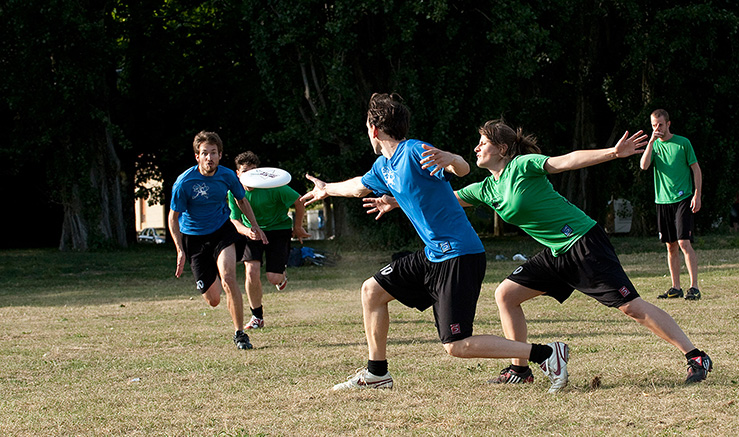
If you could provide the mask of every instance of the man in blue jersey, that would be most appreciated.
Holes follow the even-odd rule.
[[[197,164],[179,175],[173,186],[168,222],[170,231],[177,250],[177,263],[175,275],[179,279],[184,269],[185,260],[189,262],[196,282],[196,286],[208,303],[215,308],[220,302],[221,289],[226,292],[228,309],[235,328],[234,342],[239,349],[252,349],[248,335],[244,333],[243,306],[243,297],[236,281],[236,262],[243,260],[246,247],[246,238],[237,232],[230,220],[230,210],[227,200],[229,190],[233,193],[240,208],[250,221],[257,238],[267,243],[266,237],[258,226],[251,207],[245,197],[245,191],[234,171],[219,165],[223,150],[223,144],[217,133],[203,131],[194,136],[193,148]]]
[[[366,125],[369,138],[375,154],[380,155],[367,174],[337,183],[326,183],[309,175],[305,176],[315,184],[312,191],[301,197],[306,205],[329,196],[362,197],[372,193],[378,196],[393,196],[412,223],[425,245],[424,249],[394,261],[363,283],[361,291],[365,332],[369,351],[368,367],[359,371],[345,382],[333,386],[334,390],[361,388],[392,388],[393,380],[388,370],[386,351],[389,322],[388,302],[396,299],[404,305],[422,310],[433,307],[438,334],[445,349],[452,356],[466,358],[520,358],[538,363],[553,383],[549,392],[557,392],[567,384],[568,346],[558,341],[547,345],[517,342],[491,335],[473,335],[473,322],[486,264],[484,248],[458,202],[448,181],[453,175],[464,176],[469,172],[469,166],[460,156],[446,152],[438,153],[436,149],[418,140],[406,139],[411,115],[397,95],[375,94],[370,99]]]

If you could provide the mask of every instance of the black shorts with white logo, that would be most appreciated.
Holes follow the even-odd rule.
[[[657,218],[657,225],[660,241],[666,243],[673,243],[679,240],[688,240],[693,242],[694,216],[691,207],[692,196],[678,202],[670,204],[656,204]]]
[[[214,232],[206,235],[195,235],[183,234],[183,247],[187,260],[190,264],[196,283],[196,289],[204,294],[215,281],[218,275],[217,259],[221,252],[235,243],[237,263],[249,255],[249,250],[246,246],[246,237],[238,233],[231,221],[227,220],[221,228]]]
[[[437,330],[442,343],[448,343],[470,337],[473,331],[473,323],[482,282],[485,274],[486,262],[484,253],[464,255],[437,263],[429,261],[422,250],[395,260],[377,273],[373,277],[387,292],[404,305],[415,308],[421,311],[433,306]]]
[[[550,249],[546,249],[533,257],[517,268],[507,279],[524,286],[542,292],[562,303],[577,289],[607,306],[617,308],[638,297],[637,291],[625,272],[608,237],[599,225],[595,225],[566,252],[554,258]]]
[[[287,265],[290,249],[292,234],[292,229],[286,229],[282,230],[276,230],[264,231],[268,241],[268,245],[259,240],[252,240],[247,238],[247,244],[250,250],[250,255],[243,261],[258,261],[262,262],[263,256],[265,259],[265,267],[266,272],[282,274],[285,270]]]

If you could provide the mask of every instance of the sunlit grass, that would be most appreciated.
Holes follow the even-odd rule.
[[[334,266],[291,268],[289,288],[281,293],[265,286],[266,328],[251,335],[256,350],[241,352],[232,345],[229,318],[224,305],[211,310],[195,291],[190,278],[174,279],[174,253],[172,247],[138,248],[119,253],[61,254],[55,251],[6,251],[0,255],[0,435],[453,435],[738,435],[739,427],[739,373],[735,367],[739,353],[739,248],[716,238],[697,241],[703,299],[697,302],[655,299],[669,284],[663,247],[653,239],[613,238],[624,266],[643,297],[668,311],[699,347],[711,353],[716,368],[704,383],[684,387],[685,366],[682,354],[615,310],[607,308],[576,292],[563,306],[546,297],[525,303],[531,342],[566,341],[571,345],[571,385],[561,394],[548,396],[546,379],[537,371],[534,385],[494,387],[485,383],[507,364],[505,360],[461,360],[447,356],[438,341],[431,311],[420,313],[394,302],[390,304],[389,364],[397,386],[391,391],[332,393],[329,389],[367,361],[359,295],[361,283],[390,260],[390,253],[325,246],[339,262]],[[486,241],[489,261],[474,332],[502,334],[493,297],[495,286],[519,264],[509,259],[516,253],[531,255],[540,248],[526,238]],[[599,388],[590,387],[595,376],[601,380]],[[497,253],[510,260],[493,261]]]

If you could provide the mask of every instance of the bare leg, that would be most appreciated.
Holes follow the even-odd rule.
[[[681,265],[680,260],[680,251],[679,246],[677,242],[666,243],[668,255],[668,266],[672,283],[672,287],[676,289],[680,289],[680,269]]]
[[[521,306],[523,302],[543,294],[542,292],[525,287],[507,279],[505,279],[498,287],[495,292],[496,301],[499,311],[502,327],[506,338],[520,342],[526,342],[527,338],[527,325],[524,313]],[[512,359],[512,364],[526,367],[528,355],[523,359],[517,358]]]
[[[256,309],[262,305],[262,285],[260,275],[261,262],[257,261],[247,261],[245,264],[246,273],[245,288],[250,307]]]
[[[684,354],[696,348],[669,314],[651,303],[645,301],[641,298],[637,298],[619,307],[622,312],[646,327],[652,332],[669,343],[676,347]]]
[[[691,283],[691,287],[698,288],[698,281],[697,277],[698,275],[697,256],[691,244],[690,240],[678,240],[678,244],[684,255],[685,261],[686,266],[688,271]]]
[[[380,286],[374,278],[369,278],[363,283],[361,292],[364,324],[369,353],[369,360],[378,361],[386,360],[387,339],[389,327],[389,318],[388,303],[395,299]]]
[[[494,335],[474,335],[464,339],[449,343],[443,345],[447,353],[455,357],[462,358],[517,358],[526,363],[530,355],[532,346],[526,343],[510,340]]]
[[[278,273],[268,272],[266,273],[267,279],[272,285],[276,285],[281,284],[284,279],[285,275],[284,273]]]
[[[236,281],[236,255],[234,245],[232,245],[221,251],[217,259],[217,264],[223,288],[227,297],[227,305],[236,331],[240,331],[244,329],[243,310],[243,297]]]

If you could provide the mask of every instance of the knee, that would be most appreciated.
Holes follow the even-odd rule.
[[[453,342],[443,344],[445,351],[451,356],[459,358],[464,358],[468,356],[467,352],[469,348],[468,342],[465,340],[458,340]]]
[[[680,249],[680,246],[676,243],[672,242],[674,243],[666,243],[666,245],[668,253],[673,254],[677,254]]]
[[[207,292],[203,294],[203,296],[206,301],[211,307],[215,307],[219,305],[220,301],[220,293],[216,294],[208,293]]]
[[[619,308],[624,314],[633,319],[638,320],[643,319],[645,315],[649,310],[651,305],[644,301],[640,299],[635,299],[619,307]]]
[[[361,289],[361,296],[363,305],[367,306],[368,305],[370,306],[375,303],[380,303],[382,295],[387,293],[385,291],[372,277],[363,283]]]
[[[521,303],[515,298],[511,288],[501,284],[496,289],[494,294],[496,303],[499,307],[507,307],[516,306]]]
[[[691,253],[693,250],[690,240],[679,240],[678,243],[680,250],[684,253]]]

